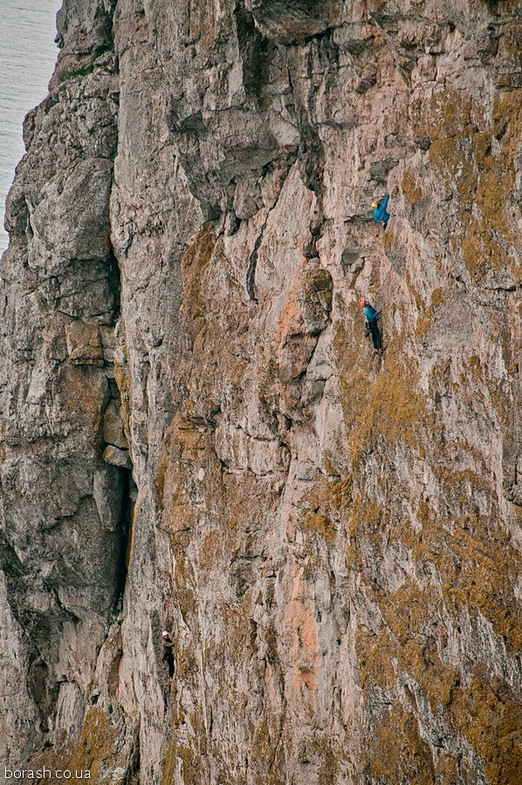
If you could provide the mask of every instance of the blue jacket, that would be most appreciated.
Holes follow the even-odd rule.
[[[389,194],[386,194],[384,199],[382,203],[379,207],[374,210],[374,220],[379,223],[387,221],[390,217],[390,214],[386,210],[387,205],[389,200]]]
[[[364,314],[367,321],[370,322],[376,321],[379,317],[379,312],[370,305],[366,305],[364,308]]]

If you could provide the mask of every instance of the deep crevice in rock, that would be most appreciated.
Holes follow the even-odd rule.
[[[116,593],[115,593],[117,605],[121,603],[122,598],[125,587],[129,564],[132,532],[132,522],[135,502],[137,495],[137,487],[132,476],[132,470],[121,469],[122,475],[122,490],[120,524],[120,549],[116,574]]]

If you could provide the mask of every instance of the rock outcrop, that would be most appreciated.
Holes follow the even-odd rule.
[[[1,667],[0,760],[13,769],[90,771],[91,781],[116,785],[399,785],[516,785],[520,772],[521,687],[520,528],[522,509],[520,258],[522,223],[522,16],[515,0],[464,0],[391,3],[387,0],[189,0],[66,0],[57,20],[61,52],[48,97],[24,122],[26,150],[8,199],[6,221],[11,240],[1,267],[0,422]],[[362,296],[381,309],[385,352],[376,356],[363,336]],[[171,683],[161,658],[161,629],[173,630],[176,671]],[[373,220],[371,202],[389,192],[391,220],[385,233]]]

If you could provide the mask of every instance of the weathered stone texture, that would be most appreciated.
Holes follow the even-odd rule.
[[[516,785],[519,780],[521,705],[520,525],[522,513],[520,258],[522,179],[522,17],[514,0],[399,3],[296,0],[189,0],[66,0],[58,19],[62,50],[47,100],[25,119],[26,151],[8,200],[6,221],[12,242],[2,261],[0,431],[1,669],[6,682],[0,712],[0,761],[86,769],[97,783],[185,785]],[[382,310],[385,354],[373,356],[358,301],[365,297]],[[161,630],[173,629],[176,673],[170,684],[161,657]],[[373,221],[371,202],[390,193],[387,232]]]

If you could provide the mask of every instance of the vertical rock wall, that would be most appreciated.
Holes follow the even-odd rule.
[[[61,53],[48,99],[25,120],[27,154],[18,169],[6,211],[11,243],[2,263],[1,425],[2,695],[0,759],[16,765],[87,769],[98,783],[212,785],[384,785],[411,784],[516,785],[520,752],[520,521],[521,517],[520,254],[522,179],[522,19],[516,2],[357,2],[298,0],[189,0],[66,0],[58,18]],[[360,297],[382,309],[385,354],[376,357],[365,339]],[[170,685],[161,659],[161,629],[173,629],[177,671]],[[392,217],[386,232],[372,220],[371,201],[389,192]]]
[[[28,153],[20,164],[7,202],[6,225],[12,239],[2,261],[1,328],[1,458],[2,660],[3,685],[0,730],[2,764],[15,766],[34,759],[45,743],[61,743],[80,731],[98,654],[123,586],[126,470],[102,460],[103,412],[119,397],[113,371],[113,327],[119,313],[119,270],[111,248],[109,206],[112,164],[117,145],[117,104],[114,97],[115,57],[112,47],[110,14],[96,5],[96,22],[88,27],[71,10],[61,12],[60,33],[65,46],[46,100],[25,119],[24,136]]]

